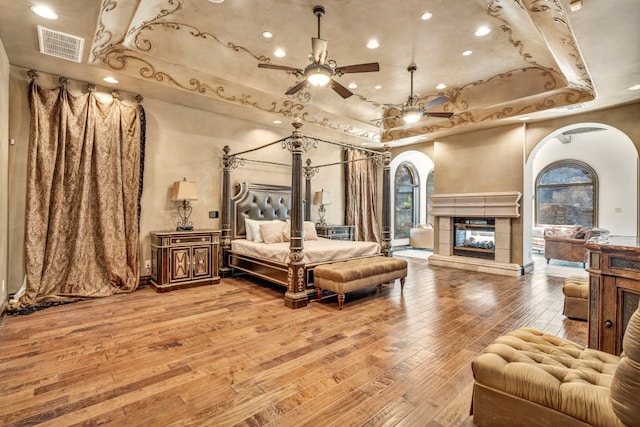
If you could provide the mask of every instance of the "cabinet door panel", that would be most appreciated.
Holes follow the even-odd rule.
[[[210,263],[211,255],[211,250],[210,246],[204,246],[200,247],[193,247],[193,258],[194,262],[193,269],[193,274],[194,278],[201,277],[205,277],[210,275],[211,269]]]
[[[184,280],[188,280],[191,278],[190,253],[190,248],[186,247],[187,248],[172,248],[170,252],[171,260],[172,260],[170,266],[172,267],[171,274],[171,282],[176,281]]]

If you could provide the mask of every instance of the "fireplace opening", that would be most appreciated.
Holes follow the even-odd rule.
[[[495,260],[495,218],[454,218],[454,255]]]

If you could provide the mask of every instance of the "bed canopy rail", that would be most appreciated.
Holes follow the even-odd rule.
[[[303,249],[303,221],[311,218],[311,179],[321,168],[360,160],[345,161],[314,166],[311,165],[311,160],[307,159],[304,167],[302,158],[303,154],[313,148],[317,148],[319,142],[335,145],[367,153],[367,158],[361,160],[371,160],[382,167],[383,188],[382,225],[382,241],[380,245],[384,255],[389,257],[391,248],[390,221],[390,167],[391,155],[388,147],[382,152],[342,143],[304,136],[301,128],[303,123],[298,118],[291,124],[294,128],[291,136],[251,149],[232,154],[229,146],[223,147],[223,167],[222,190],[223,206],[221,218],[221,275],[226,278],[232,274],[232,268],[229,263],[229,255],[231,251],[231,242],[234,237],[231,171],[250,162],[290,167],[291,171],[290,206],[288,214],[291,225],[289,247],[289,260],[287,278],[287,290],[285,294],[285,305],[292,309],[307,306],[307,284],[308,276],[305,267]],[[241,156],[276,144],[280,144],[291,153],[291,164],[248,159]],[[304,198],[303,196],[302,179],[303,175],[305,180]]]

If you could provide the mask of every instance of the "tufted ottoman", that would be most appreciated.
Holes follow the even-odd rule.
[[[475,378],[472,407],[474,423],[481,426],[623,426],[622,419],[629,425],[639,426],[640,420],[640,402],[637,394],[640,390],[640,312],[636,311],[626,332],[624,349],[630,357],[620,357],[584,347],[575,343],[528,328],[522,328],[497,338],[490,346],[472,362],[472,370]],[[628,420],[635,420],[630,425]]]
[[[573,319],[584,320],[588,319],[589,290],[588,281],[588,277],[576,276],[572,276],[565,279],[563,283],[564,304],[564,308],[563,312],[565,316]]]
[[[314,282],[317,292],[317,300],[321,301],[322,290],[328,290],[337,294],[339,310],[343,308],[346,293],[365,288],[371,286],[389,282],[396,279],[400,279],[402,291],[407,273],[407,260],[381,256],[373,257],[356,259],[320,265],[314,268]]]

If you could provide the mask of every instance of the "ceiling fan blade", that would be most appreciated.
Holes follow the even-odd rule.
[[[347,98],[353,95],[353,93],[347,88],[334,80],[330,80],[331,86],[331,88],[341,96],[346,99]]]
[[[424,105],[423,109],[428,109],[441,104],[449,100],[448,99],[448,98],[444,96],[439,96],[441,97],[436,98]]]
[[[307,82],[307,80],[306,79],[299,82],[295,85],[288,89],[285,93],[285,95],[292,95],[296,93],[306,86]]]
[[[313,37],[312,40],[312,53],[315,63],[323,64],[326,57],[327,41],[319,38]]]
[[[449,118],[453,116],[453,113],[451,112],[425,112],[424,115],[426,117],[432,117],[445,118]]]
[[[260,68],[274,69],[279,70],[290,71],[294,73],[303,73],[303,70],[291,67],[279,65],[264,63],[259,63],[258,66]]]
[[[336,68],[336,74],[345,73],[350,73],[371,72],[375,72],[380,70],[379,64],[377,63],[370,63],[351,65]]]
[[[387,120],[395,120],[403,118],[401,117],[403,116],[395,115],[397,116],[393,116],[383,117],[379,118],[370,120],[370,121],[375,122]]]
[[[386,106],[392,109],[397,110],[401,112],[402,112],[404,108],[400,105],[394,104],[383,104]]]

